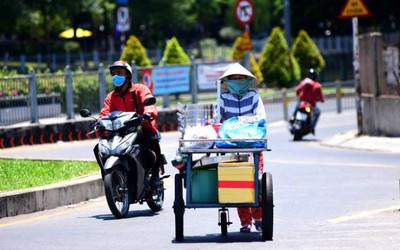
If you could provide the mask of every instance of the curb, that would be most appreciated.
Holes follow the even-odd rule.
[[[63,206],[74,204],[96,198],[104,195],[104,186],[100,173],[93,175],[87,176],[64,182],[53,184],[47,186],[29,189],[6,192],[0,193],[0,218],[7,217],[36,212]]]
[[[337,134],[334,136],[320,143],[320,145],[330,147],[341,148],[355,150],[369,151],[389,153],[400,153],[400,141],[399,137],[383,137],[363,135],[358,136],[356,130],[351,130],[353,131],[349,131]]]
[[[104,196],[104,184],[100,174],[83,177],[70,181],[58,183],[47,186],[23,190],[4,192],[0,192],[0,218],[13,216],[41,211],[67,205],[76,204],[83,201]],[[45,124],[32,124],[22,127],[9,127],[0,129],[0,148],[7,148],[25,145],[31,145],[49,143],[55,143],[59,141],[72,141],[99,138],[99,134],[95,134],[90,137],[86,136],[90,121],[81,119],[67,120],[55,123]],[[177,130],[177,110],[172,109],[168,110],[159,111],[159,117],[157,118],[158,126],[160,132]]]
[[[99,134],[97,133],[88,136],[90,120],[88,119],[84,119],[64,120],[61,118],[50,124],[30,124],[19,127],[13,126],[0,128],[0,149],[5,148],[9,148],[26,145],[35,145],[47,143],[55,143],[58,141],[76,141],[90,139],[99,138]],[[177,121],[177,110],[163,110],[165,111],[160,111],[157,120],[157,125],[160,132],[171,131],[176,131],[178,126]]]

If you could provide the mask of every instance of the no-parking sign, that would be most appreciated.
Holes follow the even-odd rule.
[[[142,83],[149,88],[152,93],[153,93],[154,86],[152,76],[152,69],[144,69],[142,72]]]

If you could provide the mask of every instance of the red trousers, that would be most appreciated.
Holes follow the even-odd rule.
[[[261,193],[259,196],[259,202],[260,206],[258,207],[238,207],[237,209],[238,213],[241,223],[242,226],[247,225],[252,225],[253,218],[255,220],[261,220],[262,218],[261,198]],[[261,152],[259,159],[259,176],[261,176],[263,172],[263,155]],[[261,190],[261,186],[259,189]]]

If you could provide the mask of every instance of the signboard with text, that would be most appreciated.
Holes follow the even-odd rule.
[[[371,12],[370,11],[363,1],[364,0],[347,0],[346,4],[341,12],[341,13],[339,17],[342,18],[365,17],[367,17],[371,16]]]
[[[198,88],[201,90],[205,90],[216,89],[216,83],[219,77],[228,69],[231,64],[232,63],[221,63],[217,64],[209,65],[202,64],[198,64],[197,68]]]
[[[154,86],[154,90],[153,95],[160,95],[178,93],[184,93],[190,91],[190,66],[170,66],[164,67],[154,68],[152,72],[152,81]]]

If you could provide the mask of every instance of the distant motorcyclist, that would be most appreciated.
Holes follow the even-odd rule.
[[[296,107],[297,110],[300,102],[303,101],[308,102],[312,107],[312,113],[313,115],[311,121],[311,125],[312,129],[311,130],[312,134],[315,134],[315,127],[321,113],[320,109],[317,106],[317,102],[323,102],[325,101],[321,85],[317,80],[318,73],[312,68],[308,70],[307,77],[300,82],[295,89],[296,94],[299,98],[299,102]]]
[[[163,163],[159,141],[159,132],[158,132],[156,120],[158,113],[156,105],[144,106],[144,100],[149,97],[153,96],[149,89],[145,85],[141,84],[132,83],[132,70],[129,64],[123,61],[117,61],[109,66],[112,81],[115,86],[115,90],[108,93],[104,101],[103,107],[99,116],[102,117],[113,111],[121,111],[130,112],[134,111],[141,115],[145,115],[149,118],[148,122],[143,122],[143,130],[145,138],[143,143],[145,147],[152,150],[156,155],[157,160],[155,165],[152,170],[151,184],[155,186],[159,183],[159,174]]]

